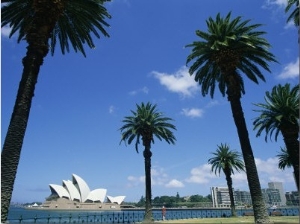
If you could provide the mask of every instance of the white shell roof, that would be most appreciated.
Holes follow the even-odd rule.
[[[111,196],[107,196],[108,200],[112,203],[114,203],[121,204],[124,200],[126,196],[119,196],[113,197]]]
[[[68,198],[73,201],[74,200],[79,200],[80,202],[84,202],[88,200],[91,201],[96,202],[101,201],[99,202],[104,203],[106,197],[107,189],[100,188],[95,190],[91,191],[87,184],[82,178],[75,174],[72,174],[72,181],[68,180],[63,180],[62,187],[61,185],[51,184],[49,186],[52,192],[54,192],[61,198],[63,197]],[[116,196],[118,197],[107,196],[107,198],[110,202],[114,203],[121,204],[125,198],[125,196]]]
[[[96,189],[92,191],[91,191],[88,196],[87,199],[88,200],[95,201],[99,201],[103,203],[105,199],[107,190],[105,189]]]
[[[85,202],[87,199],[88,195],[90,192],[90,190],[86,182],[80,177],[75,174],[71,175],[73,176],[73,184],[78,187],[77,188],[81,196],[81,202]]]
[[[70,196],[68,192],[63,186],[54,184],[51,184],[49,185],[51,190],[55,191],[55,193],[57,193],[60,198],[65,197],[70,198]]]
[[[81,197],[79,192],[78,190],[72,182],[73,181],[67,180],[63,180],[63,185],[67,190],[69,193],[71,200],[76,200],[81,201]]]

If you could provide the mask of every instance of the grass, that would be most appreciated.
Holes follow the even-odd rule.
[[[231,223],[233,224],[238,223],[246,223],[246,224],[250,223],[254,223],[254,217],[237,217],[235,218],[210,218],[192,219],[172,220],[168,220],[156,222],[157,223],[162,223],[160,224],[167,223],[183,223],[181,224],[190,223],[212,223],[216,224]],[[271,216],[270,219],[273,223],[278,224],[299,223],[299,216]]]

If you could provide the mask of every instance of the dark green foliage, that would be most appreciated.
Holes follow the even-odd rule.
[[[253,121],[254,126],[254,130],[258,130],[256,136],[259,137],[264,130],[266,134],[264,139],[267,141],[269,135],[270,139],[274,133],[275,141],[277,141],[278,136],[280,132],[283,137],[290,160],[294,170],[294,174],[296,182],[297,187],[299,190],[299,85],[295,85],[292,89],[288,83],[283,86],[279,84],[273,87],[271,92],[267,91],[265,98],[265,103],[258,103],[254,105],[262,109],[257,110],[253,110],[261,114]]]
[[[288,0],[287,3],[288,1],[287,7],[286,5],[285,12],[288,13],[291,9],[292,11],[288,17],[287,22],[291,21],[292,19],[293,21],[295,25],[295,26],[299,26],[299,0]],[[293,11],[293,9],[294,5],[295,7]]]

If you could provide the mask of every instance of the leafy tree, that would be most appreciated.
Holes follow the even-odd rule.
[[[285,12],[288,13],[293,7],[294,6],[295,6],[294,11],[293,9],[291,13],[288,17],[287,22],[291,22],[289,21],[293,20],[295,25],[299,27],[299,0],[288,0],[287,3],[288,1],[287,7],[286,5]]]
[[[283,86],[279,84],[273,87],[271,92],[267,91],[265,97],[265,103],[258,103],[254,105],[262,109],[258,110],[253,110],[261,114],[253,121],[254,126],[254,130],[258,130],[256,136],[260,136],[263,131],[266,133],[265,138],[266,142],[269,135],[270,139],[274,133],[276,142],[280,132],[283,137],[287,150],[288,154],[290,155],[291,161],[294,171],[296,184],[299,191],[299,142],[298,138],[299,128],[299,85],[295,85],[292,89],[288,83]]]
[[[202,202],[203,200],[203,196],[201,195],[192,195],[190,198],[190,202]]]
[[[6,221],[18,165],[23,142],[29,117],[32,100],[36,83],[37,83],[39,71],[44,59],[50,50],[53,56],[56,43],[59,42],[63,54],[69,51],[70,45],[74,48],[75,52],[80,51],[85,57],[85,52],[83,46],[86,43],[89,47],[94,48],[94,45],[91,34],[92,32],[98,39],[100,36],[99,31],[105,36],[109,36],[103,27],[109,24],[104,20],[111,17],[103,5],[106,0],[74,0],[70,1],[62,0],[53,1],[41,0],[6,0],[1,9],[1,25],[2,27],[7,25],[11,27],[10,37],[18,32],[18,42],[25,39],[28,45],[26,55],[22,60],[23,66],[23,71],[13,111],[4,144],[1,156],[1,219],[2,223]]]
[[[143,155],[145,160],[145,184],[146,196],[145,215],[144,222],[148,223],[153,221],[152,215],[151,200],[151,159],[152,155],[151,148],[151,143],[155,144],[154,143],[154,136],[160,140],[164,140],[168,143],[175,144],[176,139],[171,129],[176,130],[176,127],[170,123],[173,119],[168,117],[164,117],[162,113],[157,111],[156,106],[148,102],[147,104],[141,103],[139,106],[137,103],[137,110],[132,112],[133,116],[126,116],[122,122],[125,124],[120,128],[121,134],[122,132],[121,142],[123,141],[126,143],[131,144],[134,139],[136,139],[135,144],[135,148],[138,153],[138,146],[140,143],[140,138],[144,147]]]
[[[178,192],[177,191],[176,198],[176,203],[180,202],[180,196]]]
[[[137,204],[135,205],[139,207],[144,207],[145,205],[145,200],[144,196],[141,196],[141,198]]]
[[[214,171],[215,173],[220,175],[221,169],[225,175],[229,192],[229,195],[231,204],[231,208],[232,216],[236,216],[235,206],[233,192],[231,175],[234,174],[234,170],[238,171],[244,171],[244,164],[242,160],[241,159],[241,154],[236,151],[231,151],[228,145],[224,144],[225,145],[221,144],[217,149],[216,152],[213,152],[214,157],[210,158],[207,162],[212,165],[211,171]]]
[[[208,33],[197,29],[196,34],[200,39],[186,46],[192,48],[192,52],[187,58],[187,64],[194,61],[189,70],[190,75],[194,75],[194,80],[201,85],[201,90],[203,97],[209,93],[213,97],[216,85],[218,84],[219,89],[223,96],[227,95],[228,100],[230,104],[234,120],[237,130],[243,155],[250,192],[253,202],[253,206],[255,222],[260,223],[269,222],[269,218],[261,191],[261,188],[253,153],[249,138],[248,132],[241,103],[241,95],[245,94],[244,81],[242,75],[243,74],[253,82],[258,83],[258,79],[265,81],[265,78],[260,70],[259,66],[270,72],[268,62],[276,62],[273,54],[268,51],[270,44],[262,36],[266,32],[255,30],[262,25],[258,24],[248,25],[251,20],[242,21],[240,16],[232,20],[229,12],[225,18],[221,18],[220,14],[217,14],[216,19],[210,18],[206,21],[208,28]]]
[[[212,201],[212,197],[211,194],[209,194],[205,197],[207,200],[208,201]]]

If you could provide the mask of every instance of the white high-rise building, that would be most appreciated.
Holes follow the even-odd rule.
[[[217,208],[226,207],[230,207],[230,200],[228,187],[211,187],[211,193],[213,205],[213,207]]]
[[[283,187],[283,183],[281,182],[269,182],[268,185],[269,189],[278,189],[281,201],[280,205],[282,206],[286,205],[286,199]]]

